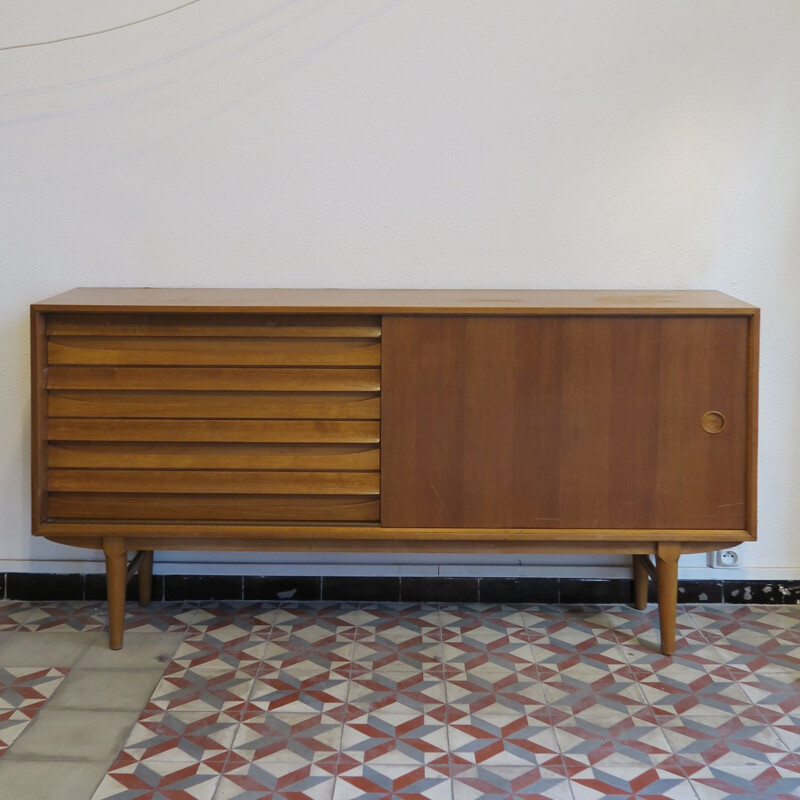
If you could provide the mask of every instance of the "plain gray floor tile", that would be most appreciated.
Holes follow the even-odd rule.
[[[17,760],[7,754],[0,761],[0,797],[10,800],[89,800],[106,773],[106,763],[74,762],[60,762],[50,759],[46,762],[26,760]]]
[[[154,669],[138,669],[134,670],[116,669],[99,670],[75,668],[71,670],[49,701],[47,708],[93,710],[141,710],[145,706],[161,676],[161,672]]]
[[[0,641],[0,664],[6,667],[26,666],[41,667],[71,667],[92,647],[97,645],[106,638],[104,633],[96,632],[72,632],[39,634],[30,632],[12,632]]]
[[[184,632],[173,633],[127,633],[124,638],[124,647],[119,650],[111,650],[108,647],[107,637],[104,633],[99,639],[94,640],[75,665],[80,668],[115,669],[154,669],[163,670],[184,638]]]
[[[66,710],[45,708],[13,744],[7,753],[15,758],[60,759],[78,759],[102,762],[107,766],[115,756],[128,736],[129,732],[139,715],[139,711],[124,711]]]

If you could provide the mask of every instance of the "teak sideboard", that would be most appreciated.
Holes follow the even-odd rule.
[[[125,583],[138,566],[141,601],[148,602],[154,549],[503,553],[609,553],[632,555],[635,607],[645,607],[649,576],[656,580],[663,653],[674,652],[679,555],[716,550],[755,539],[758,309],[718,292],[137,289],[76,289],[32,306],[33,533],[57,542],[105,551],[111,648],[122,647]]]

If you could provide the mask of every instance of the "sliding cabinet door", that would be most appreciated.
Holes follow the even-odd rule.
[[[748,320],[745,316],[651,317],[554,316],[512,317],[397,316],[384,318],[382,362],[382,525],[390,527],[519,527],[526,528],[741,529],[746,527],[746,447]]]

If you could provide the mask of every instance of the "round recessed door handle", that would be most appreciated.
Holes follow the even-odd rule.
[[[715,411],[708,411],[701,417],[701,427],[707,432],[712,434],[719,433],[724,429],[726,422],[725,416],[721,412]]]

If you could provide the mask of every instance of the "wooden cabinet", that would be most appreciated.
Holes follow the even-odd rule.
[[[517,292],[87,289],[69,292],[33,306],[33,532],[56,541],[103,549],[107,557],[112,647],[120,647],[127,552],[139,551],[140,581],[146,596],[154,549],[189,549],[627,553],[633,557],[637,606],[645,603],[647,573],[657,576],[664,653],[673,648],[679,554],[712,550],[754,539],[758,309],[716,292]]]

